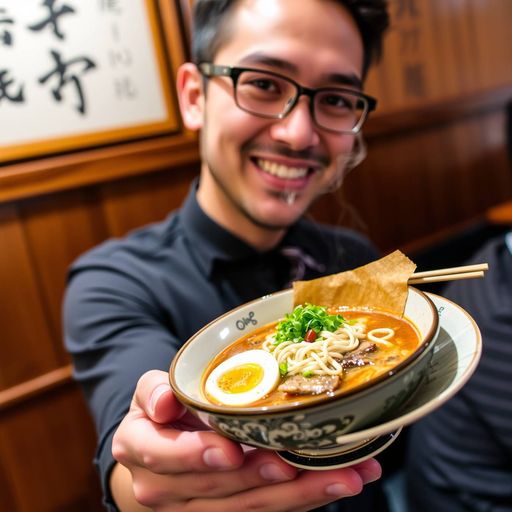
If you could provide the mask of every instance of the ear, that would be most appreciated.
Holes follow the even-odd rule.
[[[204,97],[202,84],[203,80],[202,76],[196,66],[191,63],[185,63],[178,68],[177,81],[177,92],[180,109],[183,121],[186,127],[191,130],[198,130],[203,127],[204,111]]]

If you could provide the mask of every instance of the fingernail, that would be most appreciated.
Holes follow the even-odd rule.
[[[220,469],[225,469],[232,468],[232,464],[221,449],[217,448],[207,448],[203,454],[203,460],[206,465],[213,468]]]
[[[326,494],[332,496],[340,497],[351,496],[356,493],[343,484],[338,482],[328,485],[325,489]]]
[[[156,403],[161,396],[170,389],[169,385],[164,384],[160,384],[162,385],[157,386],[153,391],[150,398],[149,409],[150,414],[153,415],[155,412]]]
[[[368,469],[369,468],[366,468],[362,469],[358,469],[358,472],[363,480],[364,484],[370,483],[375,481],[379,479],[381,475],[381,473],[380,469],[376,470]]]
[[[260,469],[260,473],[261,477],[268,481],[274,482],[281,481],[290,480],[290,477],[285,473],[283,471],[278,465],[270,463],[262,465]]]

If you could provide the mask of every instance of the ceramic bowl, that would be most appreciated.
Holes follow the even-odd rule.
[[[333,453],[339,446],[337,438],[372,424],[387,415],[406,401],[416,389],[424,377],[431,358],[439,324],[437,311],[429,296],[410,286],[404,315],[416,325],[423,339],[415,352],[391,371],[338,397],[310,401],[304,404],[269,407],[233,407],[212,405],[201,393],[202,376],[212,359],[224,348],[252,330],[278,320],[293,309],[293,291],[287,290],[263,297],[232,310],[207,325],[188,340],[173,359],[170,369],[170,384],[178,399],[205,424],[226,437],[248,445],[281,451],[299,451],[304,454]]]

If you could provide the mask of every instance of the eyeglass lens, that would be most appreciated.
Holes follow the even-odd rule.
[[[284,78],[262,72],[246,70],[239,75],[236,87],[236,101],[241,108],[255,114],[270,117],[278,117],[286,115],[295,104],[298,93],[298,88],[294,83]],[[358,95],[336,89],[325,89],[315,94],[313,108],[313,113],[316,123],[325,128],[338,131],[350,131],[355,128],[366,111],[366,101]]]

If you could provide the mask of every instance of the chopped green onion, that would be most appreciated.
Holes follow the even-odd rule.
[[[308,304],[298,306],[290,313],[285,315],[284,319],[277,325],[277,329],[275,337],[275,345],[279,344],[285,341],[291,341],[297,343],[304,341],[306,333],[310,330],[314,330],[317,335],[324,330],[332,332],[336,331],[345,321],[343,317],[338,314],[332,315],[328,314],[325,307]]]

